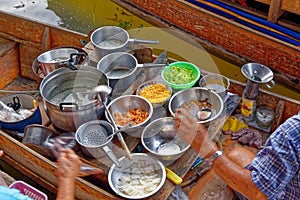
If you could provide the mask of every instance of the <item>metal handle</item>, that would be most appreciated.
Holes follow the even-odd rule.
[[[133,38],[135,39],[129,39],[128,41],[130,42],[137,43],[152,44],[157,44],[160,42],[156,40],[147,40],[139,39]]]
[[[137,67],[151,68],[152,67],[164,67],[168,65],[167,63],[159,63],[161,64],[155,63],[145,63],[143,64],[137,64]]]
[[[78,104],[73,102],[62,102],[64,103],[60,103],[59,106],[60,110],[63,112],[73,112],[78,110],[79,108]]]
[[[107,146],[103,146],[102,148],[107,155],[113,162],[117,167],[121,167],[121,166],[116,156],[111,149]]]
[[[264,85],[270,89],[274,87],[275,85],[275,84],[274,80],[269,81],[268,83],[264,83],[266,84]],[[270,83],[271,83],[271,84],[270,85]]]

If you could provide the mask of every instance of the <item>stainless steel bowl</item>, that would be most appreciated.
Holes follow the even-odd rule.
[[[190,145],[186,143],[179,137],[177,133],[175,121],[173,117],[163,117],[165,118],[160,118],[153,121],[144,129],[141,137],[141,141],[143,145],[150,154],[162,161],[164,165],[168,165],[177,160],[190,146]]]
[[[199,86],[202,87],[212,90],[218,94],[219,94],[222,99],[225,100],[230,84],[230,82],[228,78],[220,74],[210,73],[201,78],[199,82]]]
[[[174,94],[171,98],[169,102],[169,110],[172,115],[175,116],[176,110],[182,106],[185,103],[196,100],[202,100],[207,99],[208,101],[212,106],[211,111],[211,115],[208,119],[204,120],[199,120],[198,123],[202,123],[207,126],[208,125],[214,120],[215,120],[220,116],[223,111],[224,107],[224,104],[222,99],[217,93],[206,88],[199,87],[195,87],[189,89],[183,90]],[[197,108],[190,111],[191,115],[195,117],[195,113],[199,111]]]
[[[146,154],[142,153],[133,153],[132,156],[133,160],[129,160],[125,157],[120,158],[119,161],[121,165],[122,166],[118,168],[115,164],[113,164],[109,171],[108,176],[108,181],[110,186],[115,193],[125,198],[130,199],[140,199],[148,197],[154,194],[160,190],[164,183],[166,179],[166,172],[164,167],[162,163],[159,161]],[[155,176],[160,178],[161,179],[157,184],[157,185],[154,190],[148,193],[142,194],[135,194],[129,195],[125,193],[119,188],[120,182],[120,180],[128,175],[128,173],[136,170],[137,174],[133,173],[132,176],[137,175],[138,179],[135,180],[142,180],[141,177],[142,177],[139,173],[139,172],[143,173],[148,171],[149,170],[149,166],[153,166],[151,168],[155,170]],[[136,166],[140,166],[137,169]],[[153,184],[152,184],[148,186],[153,186]]]
[[[129,135],[136,137],[140,137],[145,126],[149,123],[153,113],[153,107],[151,103],[149,101],[142,97],[135,95],[124,95],[112,100],[108,105],[107,107],[109,111],[115,120],[115,117],[116,113],[122,113],[120,114],[127,112],[136,108],[140,108],[145,111],[149,114],[145,121],[136,125],[133,125],[129,127],[116,125],[119,127],[117,128],[121,128],[125,127],[127,129],[123,131]],[[105,112],[106,119],[110,121],[107,112]]]

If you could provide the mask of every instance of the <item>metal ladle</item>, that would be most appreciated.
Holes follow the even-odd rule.
[[[115,134],[116,134],[118,139],[121,144],[124,151],[125,151],[126,157],[130,160],[132,160],[131,152],[129,150],[126,143],[125,142],[120,130],[119,129],[116,124],[107,107],[105,103],[104,104],[101,97],[101,93],[104,96],[106,96],[112,92],[112,88],[106,85],[100,85],[93,88],[90,93],[89,96],[90,99],[95,99],[97,96],[97,99],[101,102],[102,102],[106,112],[107,112],[109,119],[111,122],[115,130]]]

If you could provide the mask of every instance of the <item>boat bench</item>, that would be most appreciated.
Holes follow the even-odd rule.
[[[19,77],[19,71],[18,46],[17,42],[8,40],[0,37],[0,74],[1,76],[0,89],[2,89],[8,84],[14,80],[18,75]]]

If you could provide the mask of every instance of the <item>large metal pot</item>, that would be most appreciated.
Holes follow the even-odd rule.
[[[95,86],[102,85],[108,85],[108,80],[105,74],[93,67],[89,66],[77,66],[78,70],[73,70],[66,68],[61,68],[54,71],[45,77],[40,84],[40,90],[46,112],[54,126],[65,131],[76,131],[77,128],[85,122],[98,119],[102,114],[104,110],[103,105],[98,99],[90,100],[88,97],[90,92]],[[108,99],[104,99],[104,103],[107,103]]]

